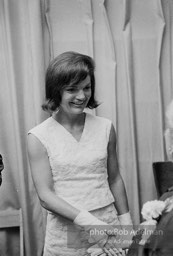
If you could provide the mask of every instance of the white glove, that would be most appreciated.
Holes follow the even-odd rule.
[[[104,249],[100,248],[97,244],[95,245],[94,245],[87,249],[87,253],[91,255],[89,256],[106,256],[106,253],[102,250]]]
[[[125,225],[133,226],[132,220],[131,217],[130,212],[127,212],[127,213],[120,215],[118,215],[118,218],[120,223],[122,227]]]
[[[125,241],[127,241],[124,245],[126,248],[130,246],[132,242],[132,238],[134,234],[133,227],[132,219],[130,213],[131,212],[128,212],[121,215],[118,215],[118,217],[121,227],[122,230],[124,230],[120,236],[120,240]]]
[[[112,232],[112,233],[114,232],[114,228],[106,223],[100,220],[91,214],[87,211],[86,210],[82,210],[77,216],[74,220],[74,224],[76,224],[84,228],[84,229],[88,234],[89,232],[89,243],[97,243],[102,247],[106,244],[108,237],[107,233]]]
[[[93,246],[88,249],[87,252],[90,256],[124,256],[126,255],[124,250],[120,249],[112,248],[107,249],[104,247],[103,249],[98,247],[97,243],[96,245]]]

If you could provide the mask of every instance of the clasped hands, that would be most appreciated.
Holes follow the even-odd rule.
[[[102,238],[98,236],[94,236],[91,240],[90,238],[89,241],[95,240],[96,243],[90,247],[87,251],[89,256],[125,256],[132,242],[132,238],[136,233],[132,228],[132,226],[126,226],[127,229],[121,229],[120,225],[118,230],[116,226],[114,229],[115,233],[114,235],[108,233],[112,230],[112,227],[108,225],[105,232],[106,235],[102,236]],[[138,227],[138,230],[147,230],[147,231],[143,233],[141,240],[139,242],[140,245],[144,245],[152,231],[154,231],[156,227],[156,223],[158,223],[154,220],[148,220],[150,221],[145,221],[141,223]],[[102,230],[100,230],[100,234],[102,233],[103,235],[103,227],[102,225]],[[128,232],[128,237],[127,235]]]
[[[95,244],[90,247],[87,251],[89,255],[90,256],[125,256],[132,242],[133,238],[133,236],[137,234],[136,233],[133,229],[133,225],[127,225],[122,228],[122,226],[115,226],[113,227],[109,225],[105,226],[103,226],[94,227],[94,230],[90,229],[90,233],[91,235],[89,239],[89,242],[94,243],[95,240]],[[139,242],[140,245],[144,245],[147,240],[148,239],[150,234],[155,230],[156,226],[156,221],[154,220],[148,220],[150,221],[145,221],[141,223],[138,227],[137,231],[141,230],[145,231],[142,236],[140,241]]]
[[[119,256],[121,255],[125,255],[125,249],[127,249],[130,245],[129,241],[131,241],[129,238],[129,233],[132,237],[132,234],[128,231],[129,227],[132,228],[132,223],[130,215],[130,213],[128,212],[124,214],[118,216],[119,221],[120,225],[114,227],[100,220],[85,210],[82,210],[77,216],[74,220],[74,224],[76,224],[84,228],[84,229],[89,235],[89,241],[92,245],[88,250],[89,255],[92,256],[99,256],[97,255],[103,256],[107,255],[110,256],[115,255]],[[118,233],[121,231],[125,232],[123,231],[126,230],[127,233]],[[122,229],[121,226],[125,227],[128,229]],[[126,241],[125,243],[123,242]]]
[[[129,233],[129,230],[125,229],[121,229],[121,226],[117,226],[113,227],[113,226],[108,225],[106,226],[99,226],[95,227],[92,229],[90,229],[90,236],[88,240],[88,242],[94,244],[90,247],[89,247],[87,251],[90,256],[125,256],[126,254],[127,248],[130,247],[132,234]]]

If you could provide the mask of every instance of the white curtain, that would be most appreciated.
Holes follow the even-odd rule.
[[[1,79],[0,107],[1,111],[0,120],[1,127],[0,132],[0,151],[3,157],[5,168],[3,172],[3,181],[0,193],[0,210],[8,213],[10,210],[22,208],[22,212],[24,221],[24,234],[26,255],[40,255],[44,238],[42,234],[44,230],[42,211],[35,192],[31,178],[30,171],[27,159],[26,140],[28,130],[39,122],[44,118],[40,108],[44,92],[44,74],[45,70],[44,65],[44,37],[42,24],[43,6],[41,6],[41,1],[29,0],[31,1],[23,0],[14,1],[6,0],[0,0],[0,57]],[[0,255],[20,255],[14,253],[18,249],[10,248],[13,244],[9,243],[8,238],[10,230],[7,233],[1,232],[1,243],[7,245],[7,251],[2,251]],[[15,237],[10,238],[15,240]]]
[[[173,85],[172,81],[173,73],[173,50],[172,46],[173,30],[173,0],[52,0],[0,0],[0,56],[1,82],[0,107],[1,111],[0,120],[1,125],[0,134],[0,152],[4,158],[5,169],[3,173],[3,181],[0,194],[0,211],[22,208],[24,220],[25,242],[25,256],[41,256],[44,239],[45,212],[41,208],[32,183],[27,157],[26,145],[27,131],[47,117],[40,107],[44,97],[44,77],[45,69],[52,58],[60,53],[69,50],[77,51],[94,57],[96,64],[96,97],[101,104],[94,114],[111,118],[117,130],[117,148],[120,171],[124,179],[129,200],[129,205],[135,223],[139,223],[141,217],[140,212],[142,204],[146,201],[157,198],[152,168],[152,162],[166,160],[164,136],[165,125],[165,108],[172,99]]]

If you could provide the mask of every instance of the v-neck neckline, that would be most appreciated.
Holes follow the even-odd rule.
[[[74,137],[72,133],[71,133],[60,123],[52,116],[49,118],[53,119],[53,121],[63,129],[68,136],[69,138],[70,136],[73,140],[74,141],[79,144],[79,142],[80,144],[82,140],[86,129],[87,118],[88,116],[86,112],[85,111],[85,115],[83,129],[80,137],[78,141],[75,137]]]

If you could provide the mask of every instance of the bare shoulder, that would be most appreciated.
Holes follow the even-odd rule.
[[[28,149],[29,156],[33,158],[35,157],[38,158],[40,156],[47,155],[46,149],[45,148],[38,138],[34,135],[33,134],[29,134],[27,139]]]

